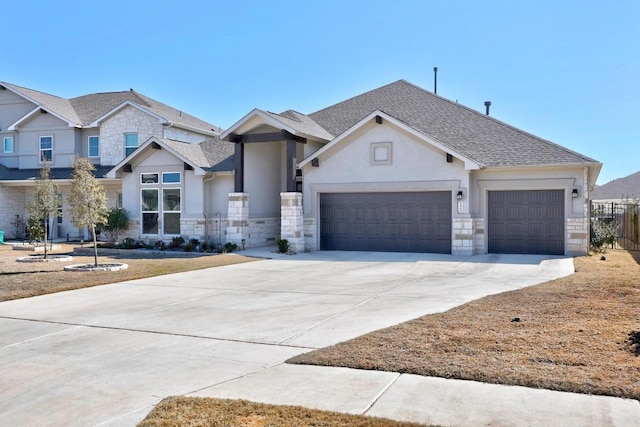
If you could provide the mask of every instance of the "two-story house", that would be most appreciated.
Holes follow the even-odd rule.
[[[98,93],[67,99],[0,81],[0,201],[0,228],[8,238],[20,237],[26,221],[25,205],[30,201],[42,163],[48,162],[59,191],[61,203],[61,217],[51,220],[50,230],[53,237],[78,236],[82,231],[73,226],[66,201],[70,190],[71,167],[76,154],[91,159],[96,167],[95,175],[105,185],[110,205],[122,205],[122,184],[120,179],[107,179],[106,174],[112,167],[131,154],[144,142],[153,137],[197,145],[205,140],[217,137],[221,130],[213,125],[132,90],[118,92]],[[160,175],[160,181],[171,182],[170,198],[174,209],[171,221],[180,221],[180,200],[183,182],[181,169]],[[161,218],[147,217],[150,229],[157,228]],[[134,228],[139,224],[137,210],[132,216],[132,224]],[[162,165],[156,165],[155,173],[161,173]],[[131,235],[137,236],[141,233],[133,228]]]

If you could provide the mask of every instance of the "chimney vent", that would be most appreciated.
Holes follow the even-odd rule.
[[[435,67],[433,68],[434,72],[434,94],[437,94],[437,75],[438,67]]]
[[[491,101],[485,101],[484,104],[486,108],[486,115],[489,115],[490,113],[490,111]]]

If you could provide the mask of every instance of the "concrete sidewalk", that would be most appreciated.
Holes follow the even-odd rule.
[[[245,253],[274,259],[132,281],[0,303],[0,425],[23,426],[134,426],[163,398],[172,395],[199,395],[242,398],[449,425],[545,425],[562,423],[568,425],[640,425],[640,405],[635,401],[499,386],[391,373],[290,365],[282,364],[288,358],[430,313],[440,312],[486,295],[517,289],[573,273],[573,260],[559,257],[489,255],[466,257],[446,255],[319,252],[290,256],[259,250]]]
[[[444,426],[557,426],[640,426],[640,403],[636,400],[578,394],[527,388],[386,372],[356,370],[354,369],[283,364],[219,385],[193,393],[192,396],[241,399],[275,404],[296,405],[327,410]]]

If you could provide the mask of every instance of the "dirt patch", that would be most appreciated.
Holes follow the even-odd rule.
[[[639,331],[640,324],[640,267],[632,255],[625,251],[609,251],[605,262],[599,256],[575,258],[575,275],[536,286],[487,297],[439,314],[429,315],[330,347],[295,357],[289,363],[324,365],[398,372],[530,387],[640,399],[640,359],[637,355],[638,346],[635,333],[631,346],[629,331]]]
[[[208,398],[195,398],[171,397],[164,400],[156,406],[137,427],[161,427],[178,426],[201,427],[227,426],[242,427],[274,427],[278,426],[317,427],[415,427],[423,424],[392,421],[387,419],[345,414],[326,411],[315,410],[297,406],[283,406],[271,405],[240,400],[231,400]]]

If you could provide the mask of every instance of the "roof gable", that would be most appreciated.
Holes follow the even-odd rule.
[[[528,133],[467,107],[441,97],[403,80],[392,83],[365,93],[313,113],[308,116],[332,134],[339,135],[346,131],[372,112],[378,110],[382,111],[421,132],[432,137],[451,150],[471,159],[485,167],[574,164],[597,164],[595,160]]]

